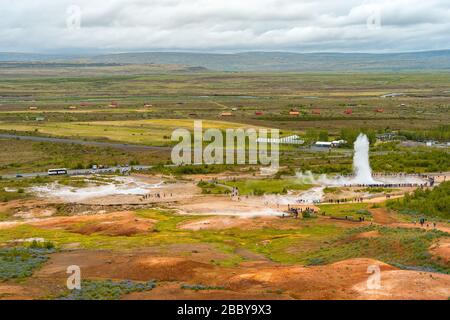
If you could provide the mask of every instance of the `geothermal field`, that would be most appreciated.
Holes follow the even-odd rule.
[[[5,62],[0,65],[0,300],[307,300],[312,299],[329,300],[447,300],[450,296],[450,220],[449,75],[445,73],[326,73],[218,71],[178,64],[156,64],[149,57],[148,64],[87,62],[92,58],[70,62]],[[269,142],[271,163],[250,160],[256,151],[244,135],[242,146],[220,146],[212,163],[196,158],[197,150],[211,150],[215,136],[226,138],[227,132],[265,132],[271,132],[257,143],[256,148]],[[180,132],[184,134],[193,153],[178,163],[173,158]],[[237,149],[246,151],[244,161],[238,161]],[[222,162],[231,153],[236,161]],[[201,121],[203,131],[194,125]]]
[[[1,265],[0,297],[7,299],[38,299],[46,297],[57,299],[337,299],[446,299],[450,295],[449,256],[449,223],[443,219],[426,219],[423,224],[420,216],[401,215],[386,207],[386,201],[395,201],[418,189],[431,190],[449,178],[449,174],[376,174],[371,170],[369,141],[366,135],[360,134],[353,145],[351,174],[320,174],[300,171],[275,178],[259,172],[233,172],[174,175],[169,173],[134,172],[122,174],[89,173],[61,179],[29,178],[34,182],[23,190],[27,197],[0,203],[0,211],[7,212],[7,218],[0,221]],[[68,266],[81,268],[83,276],[82,290],[70,291],[65,286]],[[367,284],[372,269],[380,271],[382,282],[373,288]],[[4,188],[9,193],[17,192],[19,186]],[[6,257],[19,254],[20,260],[11,260]],[[100,287],[113,291],[98,293]]]

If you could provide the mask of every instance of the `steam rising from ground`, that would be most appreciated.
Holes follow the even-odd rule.
[[[265,195],[264,197],[265,201],[271,204],[284,205],[292,204],[296,203],[303,204],[311,204],[319,202],[323,199],[324,195],[324,187],[315,187],[295,195]]]
[[[38,186],[30,188],[30,191],[42,197],[60,198],[66,201],[81,201],[89,199],[118,195],[143,195],[148,193],[153,189],[159,188],[162,184],[162,182],[155,184],[151,184],[128,177],[113,177],[110,182],[103,183],[99,185],[95,185],[84,187],[76,187],[66,186],[56,183],[49,184],[42,186]]]
[[[281,211],[269,208],[255,208],[254,210],[250,210],[239,208],[235,208],[237,209],[230,208],[232,209],[217,210],[213,210],[207,213],[207,215],[228,216],[237,216],[243,218],[249,218],[265,216],[282,216],[283,212]],[[196,214],[194,213],[189,213],[192,214]]]

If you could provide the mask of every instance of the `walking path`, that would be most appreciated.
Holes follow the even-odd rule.
[[[372,215],[375,223],[383,225],[388,225],[389,227],[412,228],[416,228],[428,230],[433,230],[433,223],[428,223],[428,227],[426,227],[427,223],[423,228],[417,221],[417,224],[404,222],[400,222],[394,217],[384,208],[376,208],[372,209],[369,209],[369,211]],[[446,225],[442,225],[445,223],[437,223],[435,230],[439,230],[445,232],[450,234],[450,226]]]

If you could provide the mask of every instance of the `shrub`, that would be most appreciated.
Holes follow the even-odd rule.
[[[388,207],[403,213],[416,215],[419,214],[432,217],[437,217],[446,219],[450,219],[450,181],[443,183],[432,190],[426,190],[418,189],[410,195],[408,193],[402,200],[392,200],[387,203]]]
[[[10,248],[0,249],[0,280],[6,280],[16,278],[23,278],[31,276],[34,270],[39,267],[48,260],[48,254],[54,252],[53,248],[32,247],[33,243],[27,248],[23,247],[17,248]]]
[[[198,291],[203,290],[223,290],[226,289],[222,286],[208,286],[200,284],[190,285],[186,284],[182,284],[184,285],[181,285],[181,289]]]
[[[81,289],[77,289],[70,291],[59,297],[60,300],[116,300],[120,299],[122,295],[137,292],[149,291],[156,287],[156,283],[154,279],[146,282],[134,282],[130,280],[117,281],[107,280],[100,281],[96,280],[83,280],[81,283]]]

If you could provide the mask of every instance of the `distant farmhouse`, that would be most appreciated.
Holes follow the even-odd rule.
[[[343,112],[348,115],[352,115],[353,114],[353,110],[351,109],[347,109]]]
[[[118,108],[119,105],[118,102],[114,101],[113,100],[109,106],[111,108]]]

